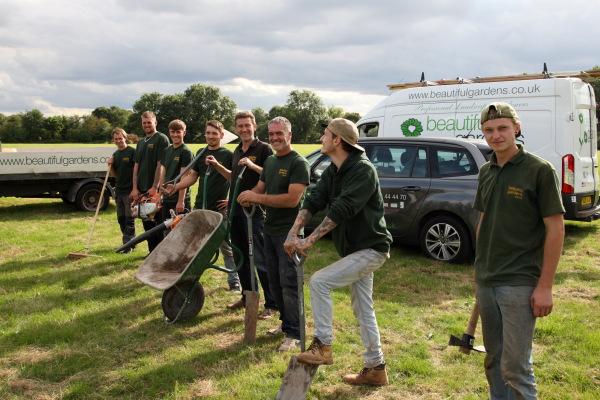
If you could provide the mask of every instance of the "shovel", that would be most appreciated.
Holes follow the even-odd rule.
[[[298,362],[297,357],[292,355],[288,367],[285,373],[279,391],[276,396],[276,400],[302,400],[306,399],[306,394],[319,366],[315,365],[309,365]],[[292,258],[296,266],[297,273],[299,317],[300,341],[301,352],[305,352],[305,317],[304,306],[303,283],[304,278],[303,269],[305,258],[294,254]]]
[[[244,325],[245,329],[244,334],[244,343],[249,344],[254,344],[256,340],[256,329],[258,316],[259,300],[259,294],[256,282],[254,258],[253,235],[253,224],[252,219],[256,209],[256,205],[252,205],[251,211],[247,211],[244,207],[240,207],[243,211],[247,220],[248,248],[248,252],[251,282],[251,290],[244,290],[245,304],[245,308]]]

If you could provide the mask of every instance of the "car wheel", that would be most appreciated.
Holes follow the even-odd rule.
[[[423,225],[420,235],[420,245],[425,254],[437,260],[453,263],[458,263],[470,258],[472,253],[471,242],[467,229],[463,223],[456,218],[449,216],[438,216],[430,219]]]
[[[101,184],[92,183],[85,185],[77,192],[76,201],[75,200],[76,205],[80,210],[94,212],[97,208],[100,197],[100,193],[102,188]],[[110,194],[108,190],[105,189],[103,200],[102,204],[100,208],[103,210],[107,208],[109,201]]]

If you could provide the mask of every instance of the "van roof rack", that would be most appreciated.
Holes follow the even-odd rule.
[[[548,72],[544,62],[544,71],[541,73],[513,75],[495,76],[468,78],[444,79],[433,81],[424,80],[424,74],[422,73],[421,81],[417,82],[405,83],[387,84],[390,91],[426,86],[451,85],[473,83],[496,82],[523,80],[528,80],[569,77],[578,78],[583,80],[596,78],[600,78],[600,70],[595,69],[584,71],[560,72]]]

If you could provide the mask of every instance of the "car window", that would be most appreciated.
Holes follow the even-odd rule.
[[[358,126],[359,136],[362,137],[377,137],[378,135],[378,131],[379,123],[377,122],[367,122],[369,123],[362,124]]]
[[[434,175],[440,177],[475,175],[479,172],[475,161],[470,153],[466,149],[458,148],[435,148],[432,150],[433,158],[433,167]]]
[[[314,165],[312,169],[312,175],[316,180],[320,179],[321,176],[325,169],[331,164],[331,159],[327,156],[322,156],[324,157],[315,164]]]
[[[367,147],[367,156],[375,166],[380,177],[428,177],[427,158],[426,149],[408,145],[397,145],[382,144]]]

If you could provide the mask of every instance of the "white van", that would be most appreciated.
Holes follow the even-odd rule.
[[[492,101],[503,101],[512,104],[517,111],[521,120],[522,135],[517,139],[528,151],[538,155],[552,163],[558,174],[562,188],[562,197],[566,212],[565,219],[590,221],[600,217],[597,141],[596,103],[592,86],[581,79],[593,75],[600,75],[596,70],[585,73],[574,73],[527,75],[481,78],[470,80],[448,80],[389,85],[392,93],[357,122],[361,136],[371,137],[428,136],[483,139],[480,127],[480,110]]]

